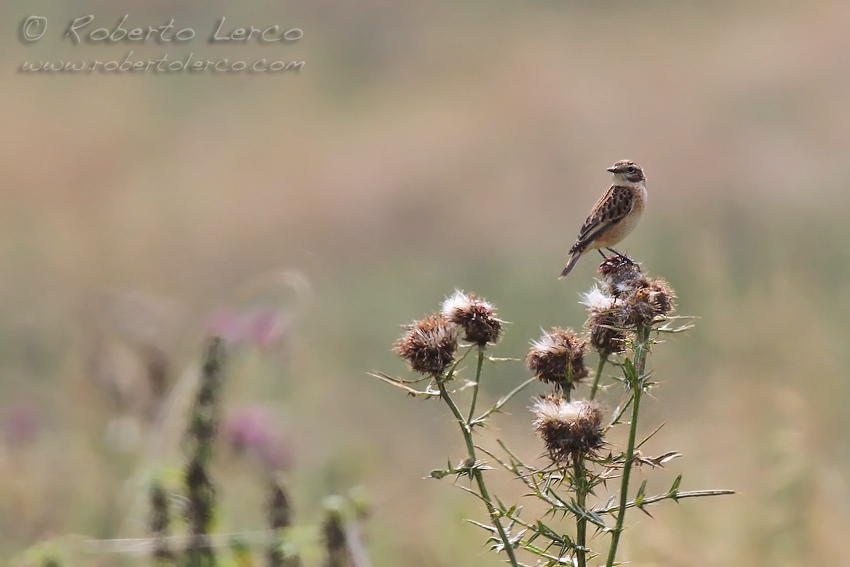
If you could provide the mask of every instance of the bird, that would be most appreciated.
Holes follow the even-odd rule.
[[[644,210],[647,200],[646,179],[642,168],[631,160],[620,160],[607,169],[613,176],[614,182],[596,204],[582,226],[575,243],[569,251],[570,258],[560,277],[565,278],[583,255],[591,250],[599,250],[604,258],[603,248],[617,255],[622,255],[611,248],[625,238],[636,226]]]

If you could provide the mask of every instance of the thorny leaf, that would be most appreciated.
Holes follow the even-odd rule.
[[[474,419],[470,422],[470,426],[476,426],[484,423],[488,417],[494,413],[500,412],[502,408],[511,399],[523,389],[532,383],[536,381],[536,378],[530,378],[525,381],[503,396],[490,408],[478,417]]]
[[[386,374],[379,372],[369,373],[369,375],[403,390],[412,396],[421,396],[427,398],[439,397],[439,392],[429,388],[426,390],[418,390],[407,385],[407,384],[420,382],[422,380],[412,381],[406,381],[402,379],[392,377]]]
[[[663,468],[664,464],[674,459],[682,456],[682,454],[675,451],[671,451],[655,457],[648,457],[636,456],[635,461],[637,465],[642,465],[647,464],[654,468]]]
[[[441,479],[450,475],[457,475],[459,476],[466,475],[471,478],[476,470],[483,471],[492,469],[482,461],[475,461],[471,458],[467,458],[456,467],[452,466],[450,462],[447,462],[447,469],[438,469],[432,470],[429,474],[429,478]]]
[[[679,487],[681,483],[683,475],[679,474],[674,481],[667,493],[669,497],[675,500],[678,500],[679,491]]]
[[[641,447],[663,428],[666,423],[667,422],[663,422],[655,429],[650,433],[641,441],[635,446],[636,451]]]
[[[497,529],[493,526],[476,521],[475,520],[467,519],[466,521],[483,529],[492,533],[497,533]]]
[[[665,324],[655,329],[658,333],[667,333],[672,334],[684,332],[691,329],[695,326],[693,323],[686,323],[677,327],[670,326],[670,322],[676,320],[687,320],[692,321],[698,318],[697,317],[691,316],[667,316],[664,320]]]
[[[615,409],[612,413],[612,418],[610,423],[605,429],[605,433],[614,426],[624,422],[620,421],[622,417],[630,406],[633,401],[634,397],[632,394],[629,398],[625,403],[618,406]]]
[[[639,507],[642,505],[645,495],[647,485],[647,481],[648,480],[644,479],[639,487],[634,500],[634,505]]]

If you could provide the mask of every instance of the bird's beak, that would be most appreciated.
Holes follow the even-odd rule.
[[[607,168],[607,171],[614,173],[617,172],[617,168],[612,166],[612,167]]]

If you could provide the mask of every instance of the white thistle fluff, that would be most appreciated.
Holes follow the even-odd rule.
[[[454,294],[446,298],[441,305],[441,312],[450,319],[458,312],[465,312],[470,310],[474,304],[485,310],[495,310],[494,306],[488,302],[466,293],[462,290],[455,290]]]
[[[582,401],[568,402],[564,399],[547,397],[539,400],[534,404],[532,410],[538,418],[536,422],[537,425],[548,422],[558,422],[566,424],[571,424],[576,422],[579,418],[587,403]]]
[[[556,338],[553,334],[545,332],[541,327],[542,336],[539,339],[531,341],[531,346],[533,350],[541,351],[541,352],[554,350],[559,347],[556,342]]]
[[[464,311],[470,308],[472,300],[463,290],[455,290],[454,294],[446,298],[442,303],[441,310],[444,315],[450,319],[452,318],[456,311]]]
[[[592,311],[600,312],[608,310],[614,307],[615,298],[606,294],[606,293],[596,285],[587,292],[583,294],[580,303],[587,306]]]

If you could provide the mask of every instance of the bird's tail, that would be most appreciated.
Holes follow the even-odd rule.
[[[567,276],[573,268],[579,259],[583,254],[584,250],[577,250],[573,252],[573,253],[569,261],[559,277],[563,278]]]

